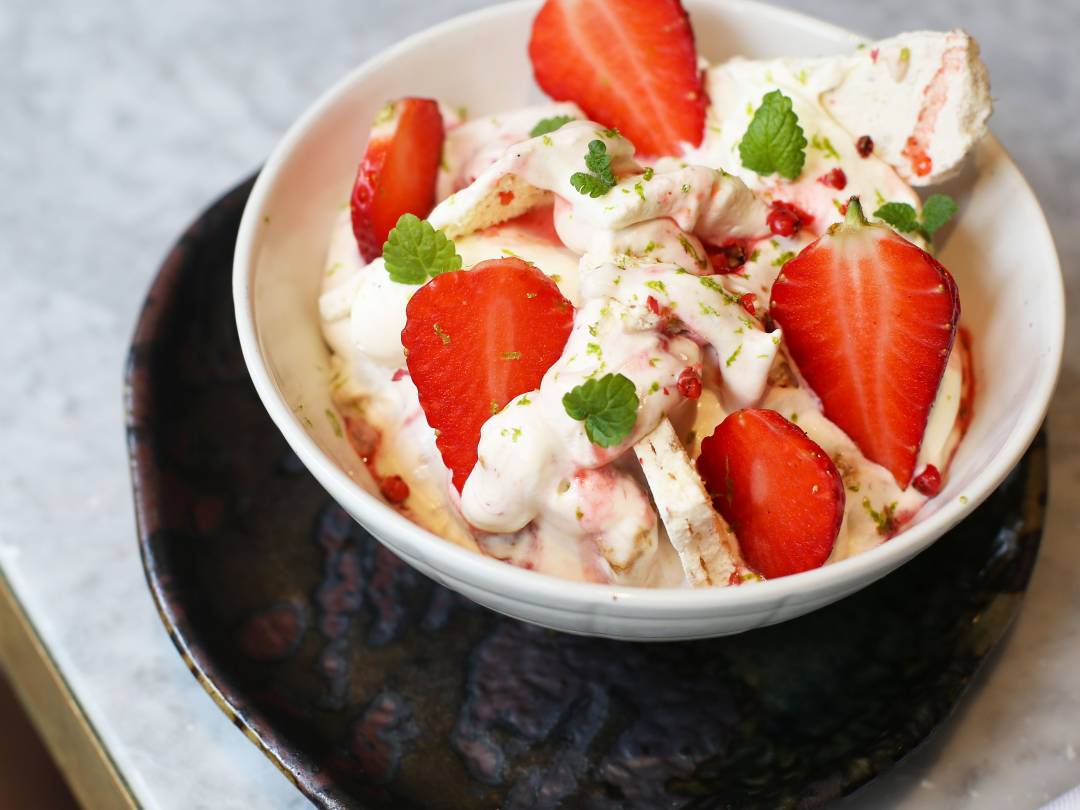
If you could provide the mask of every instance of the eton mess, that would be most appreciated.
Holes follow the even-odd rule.
[[[393,100],[376,116],[348,205],[333,225],[319,304],[324,336],[332,351],[333,419],[368,466],[384,498],[412,520],[450,541],[517,566],[575,580],[638,586],[724,587],[797,573],[853,556],[890,539],[940,489],[971,413],[974,382],[956,282],[932,254],[936,235],[958,208],[950,197],[913,191],[951,176],[985,131],[992,102],[977,45],[964,31],[908,33],[829,58],[755,60],[737,57],[709,66],[698,57],[689,18],[678,0],[546,0],[533,24],[528,51],[538,85],[554,102],[470,119],[464,110],[423,97]]]

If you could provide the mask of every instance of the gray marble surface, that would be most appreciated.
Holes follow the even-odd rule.
[[[408,33],[481,3],[476,0],[324,0],[312,4],[272,0],[128,0],[94,4],[71,0],[6,0],[0,7],[0,314],[5,336],[0,344],[0,564],[140,802],[150,808],[302,807],[307,803],[224,718],[191,677],[169,643],[150,602],[136,548],[122,425],[121,378],[125,349],[144,290],[173,238],[206,202],[256,167],[289,123],[317,93],[355,64]],[[949,723],[896,769],[843,803],[847,807],[1034,808],[1080,780],[1080,545],[1080,339],[1072,329],[1062,379],[1050,416],[1052,491],[1042,555],[1018,623]],[[1080,2],[995,0],[789,0],[789,5],[878,37],[913,28],[964,26],[978,36],[991,71],[997,108],[992,125],[1038,192],[1057,239],[1075,316],[1080,313],[1080,230],[1074,226],[1080,205],[1080,49]]]

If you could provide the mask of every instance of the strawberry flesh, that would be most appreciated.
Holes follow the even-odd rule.
[[[409,371],[430,426],[438,432],[436,443],[459,491],[476,463],[481,426],[515,397],[538,388],[545,372],[560,357],[573,325],[573,308],[554,283],[537,268],[515,257],[480,262],[468,270],[440,274],[418,290],[407,305],[407,322],[402,334]]]
[[[367,263],[380,256],[388,234],[403,214],[410,213],[424,219],[435,205],[436,182],[444,137],[443,121],[437,102],[429,99],[405,98],[393,103],[390,120],[375,124],[359,167],[350,203],[353,229],[361,255]]]
[[[766,578],[785,576],[822,566],[831,553],[843,519],[845,495],[841,477],[829,456],[799,428],[774,410],[745,409],[730,414],[702,444],[697,466],[715,506],[734,531],[743,557],[752,568]]]
[[[679,0],[547,0],[535,18],[529,44],[529,53],[538,85],[555,100],[576,102],[590,119],[618,129],[644,155],[677,155],[683,142],[697,147],[702,141],[707,103],[689,19]]]
[[[848,434],[867,458],[887,468],[902,489],[910,483],[927,421],[956,335],[960,309],[957,287],[949,272],[931,256],[884,225],[868,225],[856,198],[851,198],[844,224],[836,226],[785,265],[773,287],[770,308],[773,320],[782,327],[789,355],[822,403],[824,414]]]

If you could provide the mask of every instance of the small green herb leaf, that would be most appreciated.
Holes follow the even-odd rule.
[[[929,239],[954,216],[958,209],[958,205],[950,196],[942,194],[933,194],[924,202],[922,216],[922,230]]]
[[[597,198],[603,196],[610,190],[611,186],[606,185],[601,179],[595,176],[580,172],[572,174],[570,182],[573,188],[582,194],[593,198]]]
[[[584,422],[586,434],[591,442],[601,447],[608,447],[619,444],[630,434],[636,421],[639,399],[633,382],[624,375],[610,373],[598,379],[589,380],[573,389],[563,397],[563,404],[567,413],[572,419]]]
[[[598,140],[592,140],[588,147],[589,151],[585,158],[585,163],[588,169],[610,185],[614,185],[615,181],[611,168],[612,159],[607,153],[607,148],[605,142]]]
[[[795,180],[802,171],[805,161],[806,138],[792,107],[792,101],[777,89],[766,94],[755,112],[748,128],[739,145],[740,158],[743,166],[762,175],[777,173],[788,179]]]
[[[595,198],[602,196],[608,192],[615,184],[615,179],[611,167],[612,158],[607,154],[607,148],[605,142],[598,140],[592,140],[588,146],[588,153],[583,160],[590,173],[578,172],[573,174],[570,179],[571,185],[580,193]]]
[[[542,119],[536,124],[530,132],[530,137],[538,137],[556,131],[566,124],[576,119],[572,116],[566,115],[560,115]]]
[[[393,281],[405,284],[424,284],[428,278],[461,269],[462,259],[457,253],[453,242],[426,221],[407,213],[400,217],[395,228],[391,230],[383,247],[383,254],[386,270]]]
[[[874,213],[875,217],[884,221],[901,233],[910,233],[918,230],[917,214],[913,206],[907,203],[893,202],[888,202],[877,209]]]
[[[958,209],[957,203],[948,195],[935,194],[928,197],[923,206],[921,221],[913,206],[907,203],[889,202],[881,206],[875,211],[874,216],[886,222],[902,233],[917,232],[929,242],[933,239],[934,234],[954,216]]]

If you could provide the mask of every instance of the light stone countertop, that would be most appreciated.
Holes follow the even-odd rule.
[[[138,801],[148,808],[304,807],[308,803],[229,722],[192,678],[165,635],[145,585],[135,540],[121,401],[121,380],[127,344],[145,289],[172,240],[205,204],[255,168],[287,126],[320,91],[351,67],[407,34],[482,3],[477,0],[327,0],[315,4],[268,0],[130,0],[105,3],[12,1],[0,4],[0,320],[6,335],[0,343],[0,565]],[[1080,338],[1070,331],[1062,381],[1050,415],[1051,496],[1041,557],[1018,622],[952,718],[927,744],[842,807],[1034,808],[1080,781],[1080,544]],[[1080,2],[996,0],[788,0],[786,4],[876,37],[916,28],[966,27],[981,41],[997,100],[992,126],[1034,186],[1053,227],[1071,299],[1070,316],[1080,314],[1080,82]]]

